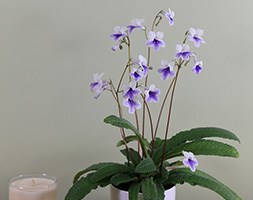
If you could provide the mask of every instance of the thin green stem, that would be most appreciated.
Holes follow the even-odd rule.
[[[120,128],[120,131],[122,139],[124,143],[125,147],[127,151],[126,152],[127,155],[126,155],[128,163],[129,166],[130,163],[129,156],[132,157],[132,155],[130,153],[125,137],[125,132],[123,128]],[[116,93],[116,99],[118,107],[119,116],[122,118],[123,117],[121,105],[120,105],[118,93]]]
[[[164,99],[162,103],[158,117],[155,129],[155,133],[154,135],[156,138],[157,134],[159,125],[162,113],[167,99],[170,91],[175,80],[175,78],[173,78],[167,91],[165,95]]]
[[[176,73],[175,80],[173,85],[172,92],[170,100],[169,110],[167,119],[166,128],[164,142],[163,151],[161,163],[161,170],[162,168],[162,167],[164,159],[166,147],[166,142],[168,135],[168,133],[170,122],[172,110],[173,102],[175,91],[176,86],[177,82],[180,69],[181,65],[179,65]]]
[[[139,131],[139,124],[138,115],[137,111],[135,111],[135,115],[136,125],[137,130]],[[140,154],[140,143],[139,140],[137,146],[138,144],[138,154]],[[140,161],[140,157],[138,157],[138,161]]]
[[[153,31],[155,27],[156,25],[157,27],[160,22],[162,18],[161,14],[162,12],[162,10],[158,12],[153,21],[152,25],[152,29],[151,30]]]
[[[111,90],[112,95],[116,102],[117,102],[116,93],[115,87],[114,86],[112,82],[113,81],[110,81],[110,85],[111,89],[110,92]]]
[[[126,36],[127,40],[128,52],[128,60],[130,63],[131,57],[131,44],[129,36],[128,35]],[[130,76],[131,70],[131,66],[129,66],[129,80],[131,83],[131,74]]]
[[[131,44],[129,35],[127,34],[126,38],[127,38],[128,54],[128,60],[130,64],[131,58]],[[139,123],[138,114],[136,110],[135,113],[135,118],[137,130],[139,131]],[[132,79],[130,74],[131,72],[131,65],[129,65],[129,80],[131,83]],[[138,142],[138,154],[140,154],[140,142]]]
[[[118,93],[118,92],[115,88],[113,83],[112,82],[111,80],[110,84],[111,88],[111,92],[117,104],[119,115],[122,118],[123,117],[122,108],[120,104]],[[125,139],[125,132],[123,128],[120,128],[120,133],[124,144],[127,151],[126,152],[127,155],[126,155],[128,163],[129,166],[130,163],[129,156],[132,157],[132,155],[130,153],[127,143]]]
[[[145,99],[145,96],[143,95],[141,95],[144,101],[144,103],[147,109],[150,123],[151,135],[152,141],[154,139],[154,135],[153,122],[151,113],[148,105]]]
[[[116,92],[118,93],[120,89],[120,87],[122,83],[123,79],[128,67],[131,65],[131,60],[128,60],[127,65],[126,65],[122,74],[119,81]]]
[[[146,116],[145,111],[146,106],[145,101],[145,94],[144,96],[143,106],[142,121],[142,136],[144,139],[145,135],[145,114]],[[161,18],[160,14],[163,12],[161,10],[155,17],[153,21],[151,31],[154,31],[155,25],[158,25],[159,21],[160,23]],[[148,53],[147,62],[147,66],[151,65],[150,64],[151,54],[151,49],[152,48],[148,47]],[[145,79],[145,81],[144,86],[147,87],[148,79],[148,74]],[[157,19],[159,19],[158,21],[157,23]]]
[[[160,121],[163,110],[167,99],[170,91],[175,80],[175,78],[173,78],[168,89],[166,93],[160,109],[160,110],[157,121],[154,134],[154,138],[152,142],[152,152],[153,154],[154,147],[154,143],[155,143],[154,139],[156,138],[157,134]]]

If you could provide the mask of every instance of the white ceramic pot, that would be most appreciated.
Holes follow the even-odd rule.
[[[110,192],[111,196],[110,200],[128,200],[128,192],[126,191],[120,190],[111,185],[110,188]],[[165,196],[164,200],[175,200],[176,198],[176,188],[175,186],[165,191]],[[144,200],[144,199],[142,195],[143,194],[139,194],[138,200]]]

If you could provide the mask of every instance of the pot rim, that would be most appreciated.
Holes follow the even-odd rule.
[[[113,189],[119,190],[123,192],[128,192],[128,190],[124,189],[122,189],[112,184],[110,184],[110,187],[115,188]],[[166,188],[165,191],[168,191],[172,189],[176,188],[176,185],[169,185],[167,190]],[[141,194],[143,193],[138,193]]]

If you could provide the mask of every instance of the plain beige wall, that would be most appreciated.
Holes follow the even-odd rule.
[[[224,0],[205,1],[201,0],[188,1],[114,0],[1,0],[0,5],[0,192],[0,200],[7,200],[9,179],[20,174],[41,173],[43,172],[57,176],[59,183],[59,200],[62,200],[71,184],[73,175],[79,170],[95,162],[106,161],[120,161],[124,160],[114,145],[120,138],[116,129],[106,125],[102,121],[106,115],[117,112],[110,96],[104,94],[96,102],[89,91],[89,86],[94,72],[104,72],[106,77],[117,78],[126,58],[124,53],[113,52],[109,49],[113,44],[109,36],[115,25],[126,24],[132,19],[138,17],[145,18],[148,25],[160,9],[172,8],[175,12],[175,26],[166,30],[165,22],[160,27],[166,34],[166,40],[172,45],[154,56],[153,61],[158,66],[161,58],[173,55],[175,44],[181,42],[184,32],[190,27],[202,28],[206,31],[204,37],[207,43],[197,51],[204,63],[204,69],[202,75],[194,76],[187,68],[182,74],[176,93],[171,132],[198,126],[217,126],[226,128],[238,134],[241,140],[241,145],[234,143],[241,153],[240,159],[227,159],[199,157],[199,168],[211,174],[232,188],[246,200],[252,199],[252,156],[251,151],[253,138],[252,129],[253,91],[252,93],[253,73],[252,61],[253,31],[252,16],[253,0],[238,1]],[[195,199],[222,199],[210,190],[185,185],[177,187],[178,200]],[[84,199],[95,200],[109,199],[108,188],[97,190]],[[142,49],[133,50],[137,56]],[[161,83],[159,76],[155,76],[155,81]]]

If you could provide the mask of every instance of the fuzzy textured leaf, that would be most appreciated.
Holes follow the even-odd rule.
[[[134,183],[136,182],[132,183],[130,187],[128,193],[129,191],[129,199],[134,200],[138,200],[138,197],[141,186],[141,183]]]
[[[129,148],[127,152],[127,149],[123,149],[119,151],[127,158],[128,156],[128,160],[129,160],[135,165],[133,166],[137,166],[141,160],[141,157],[139,153],[133,149],[131,148]],[[128,155],[127,153],[128,151]]]
[[[212,140],[207,140],[201,139],[203,140],[198,140],[191,142],[183,144],[173,149],[170,149],[170,147],[166,147],[165,156],[164,155],[164,160],[178,156],[182,156],[182,151],[190,151],[196,155],[210,155],[217,156],[232,157],[236,158],[239,157],[239,153],[233,146],[220,142]],[[162,157],[162,149],[161,151],[160,149],[155,152],[154,153],[153,157],[152,157],[155,163],[159,163],[161,161]]]
[[[163,184],[158,182],[155,182],[157,189],[157,200],[164,200],[165,196],[165,190]]]
[[[180,168],[178,169],[170,170],[167,184],[182,184],[186,182],[194,186],[196,185],[207,188],[215,192],[221,196],[226,200],[242,200],[236,193],[213,177],[199,170],[197,170],[194,172],[190,171],[190,169],[186,168]]]
[[[171,158],[177,156],[181,156],[183,150],[185,151],[189,151],[195,154],[196,155],[213,155],[218,156],[231,157],[235,158],[239,157],[239,153],[233,146],[220,142],[212,140],[198,140],[196,141],[190,142],[182,145],[174,149],[168,154],[168,158]]]
[[[154,182],[152,177],[150,178],[144,179],[142,182],[142,192],[144,199],[145,200],[157,200],[157,195],[158,195],[156,186]]]
[[[173,148],[182,144],[188,141],[199,140],[203,138],[207,138],[214,137],[227,139],[234,140],[240,142],[239,138],[233,133],[225,129],[214,127],[202,127],[198,128],[195,128],[190,130],[182,131],[178,133],[170,139],[168,140],[167,141],[169,147]]]
[[[107,117],[104,120],[104,122],[112,125],[118,127],[132,130],[138,138],[139,141],[145,156],[146,156],[147,158],[148,154],[147,150],[149,146],[146,146],[146,145],[141,135],[137,129],[127,120],[123,118],[118,117],[114,115],[111,115]]]
[[[87,168],[77,173],[74,178],[73,183],[76,183],[80,177],[84,174],[88,172],[97,170],[102,167],[104,166],[113,164],[112,162],[108,162],[106,163],[102,163],[94,164]]]
[[[129,160],[135,165],[133,166],[137,166],[141,160],[141,158],[138,152],[135,150],[131,148],[127,149],[129,150],[125,149],[119,151],[126,157],[128,157],[128,161]],[[127,154],[128,151],[128,156]]]
[[[125,137],[125,142],[128,143],[133,141],[137,141],[140,139],[135,135],[132,135]],[[121,140],[117,143],[117,147],[119,147],[125,144],[123,140]],[[148,141],[146,140],[148,139],[143,138],[143,140],[145,144],[146,147],[150,146],[149,145]]]
[[[80,200],[84,198],[85,196],[91,192],[91,190],[96,189],[98,187],[98,183],[94,183],[91,179],[91,178],[94,173],[90,173],[92,174],[89,174],[85,177],[81,177],[69,190],[65,198],[65,200]]]
[[[137,166],[135,170],[136,173],[139,173],[144,174],[154,172],[158,170],[158,168],[155,164],[153,160],[149,157],[145,159],[140,162]]]
[[[127,166],[122,164],[114,163],[110,165],[107,165],[98,169],[93,175],[91,178],[93,182],[98,182],[107,177],[109,177],[119,173],[126,172],[130,171],[131,169]]]
[[[121,173],[114,175],[111,179],[110,181],[113,185],[117,186],[123,183],[126,183],[137,180],[138,179],[134,176],[126,173]]]
[[[108,177],[107,177],[103,179],[98,182],[97,182],[100,187],[105,187],[111,184],[111,176],[110,176]]]

